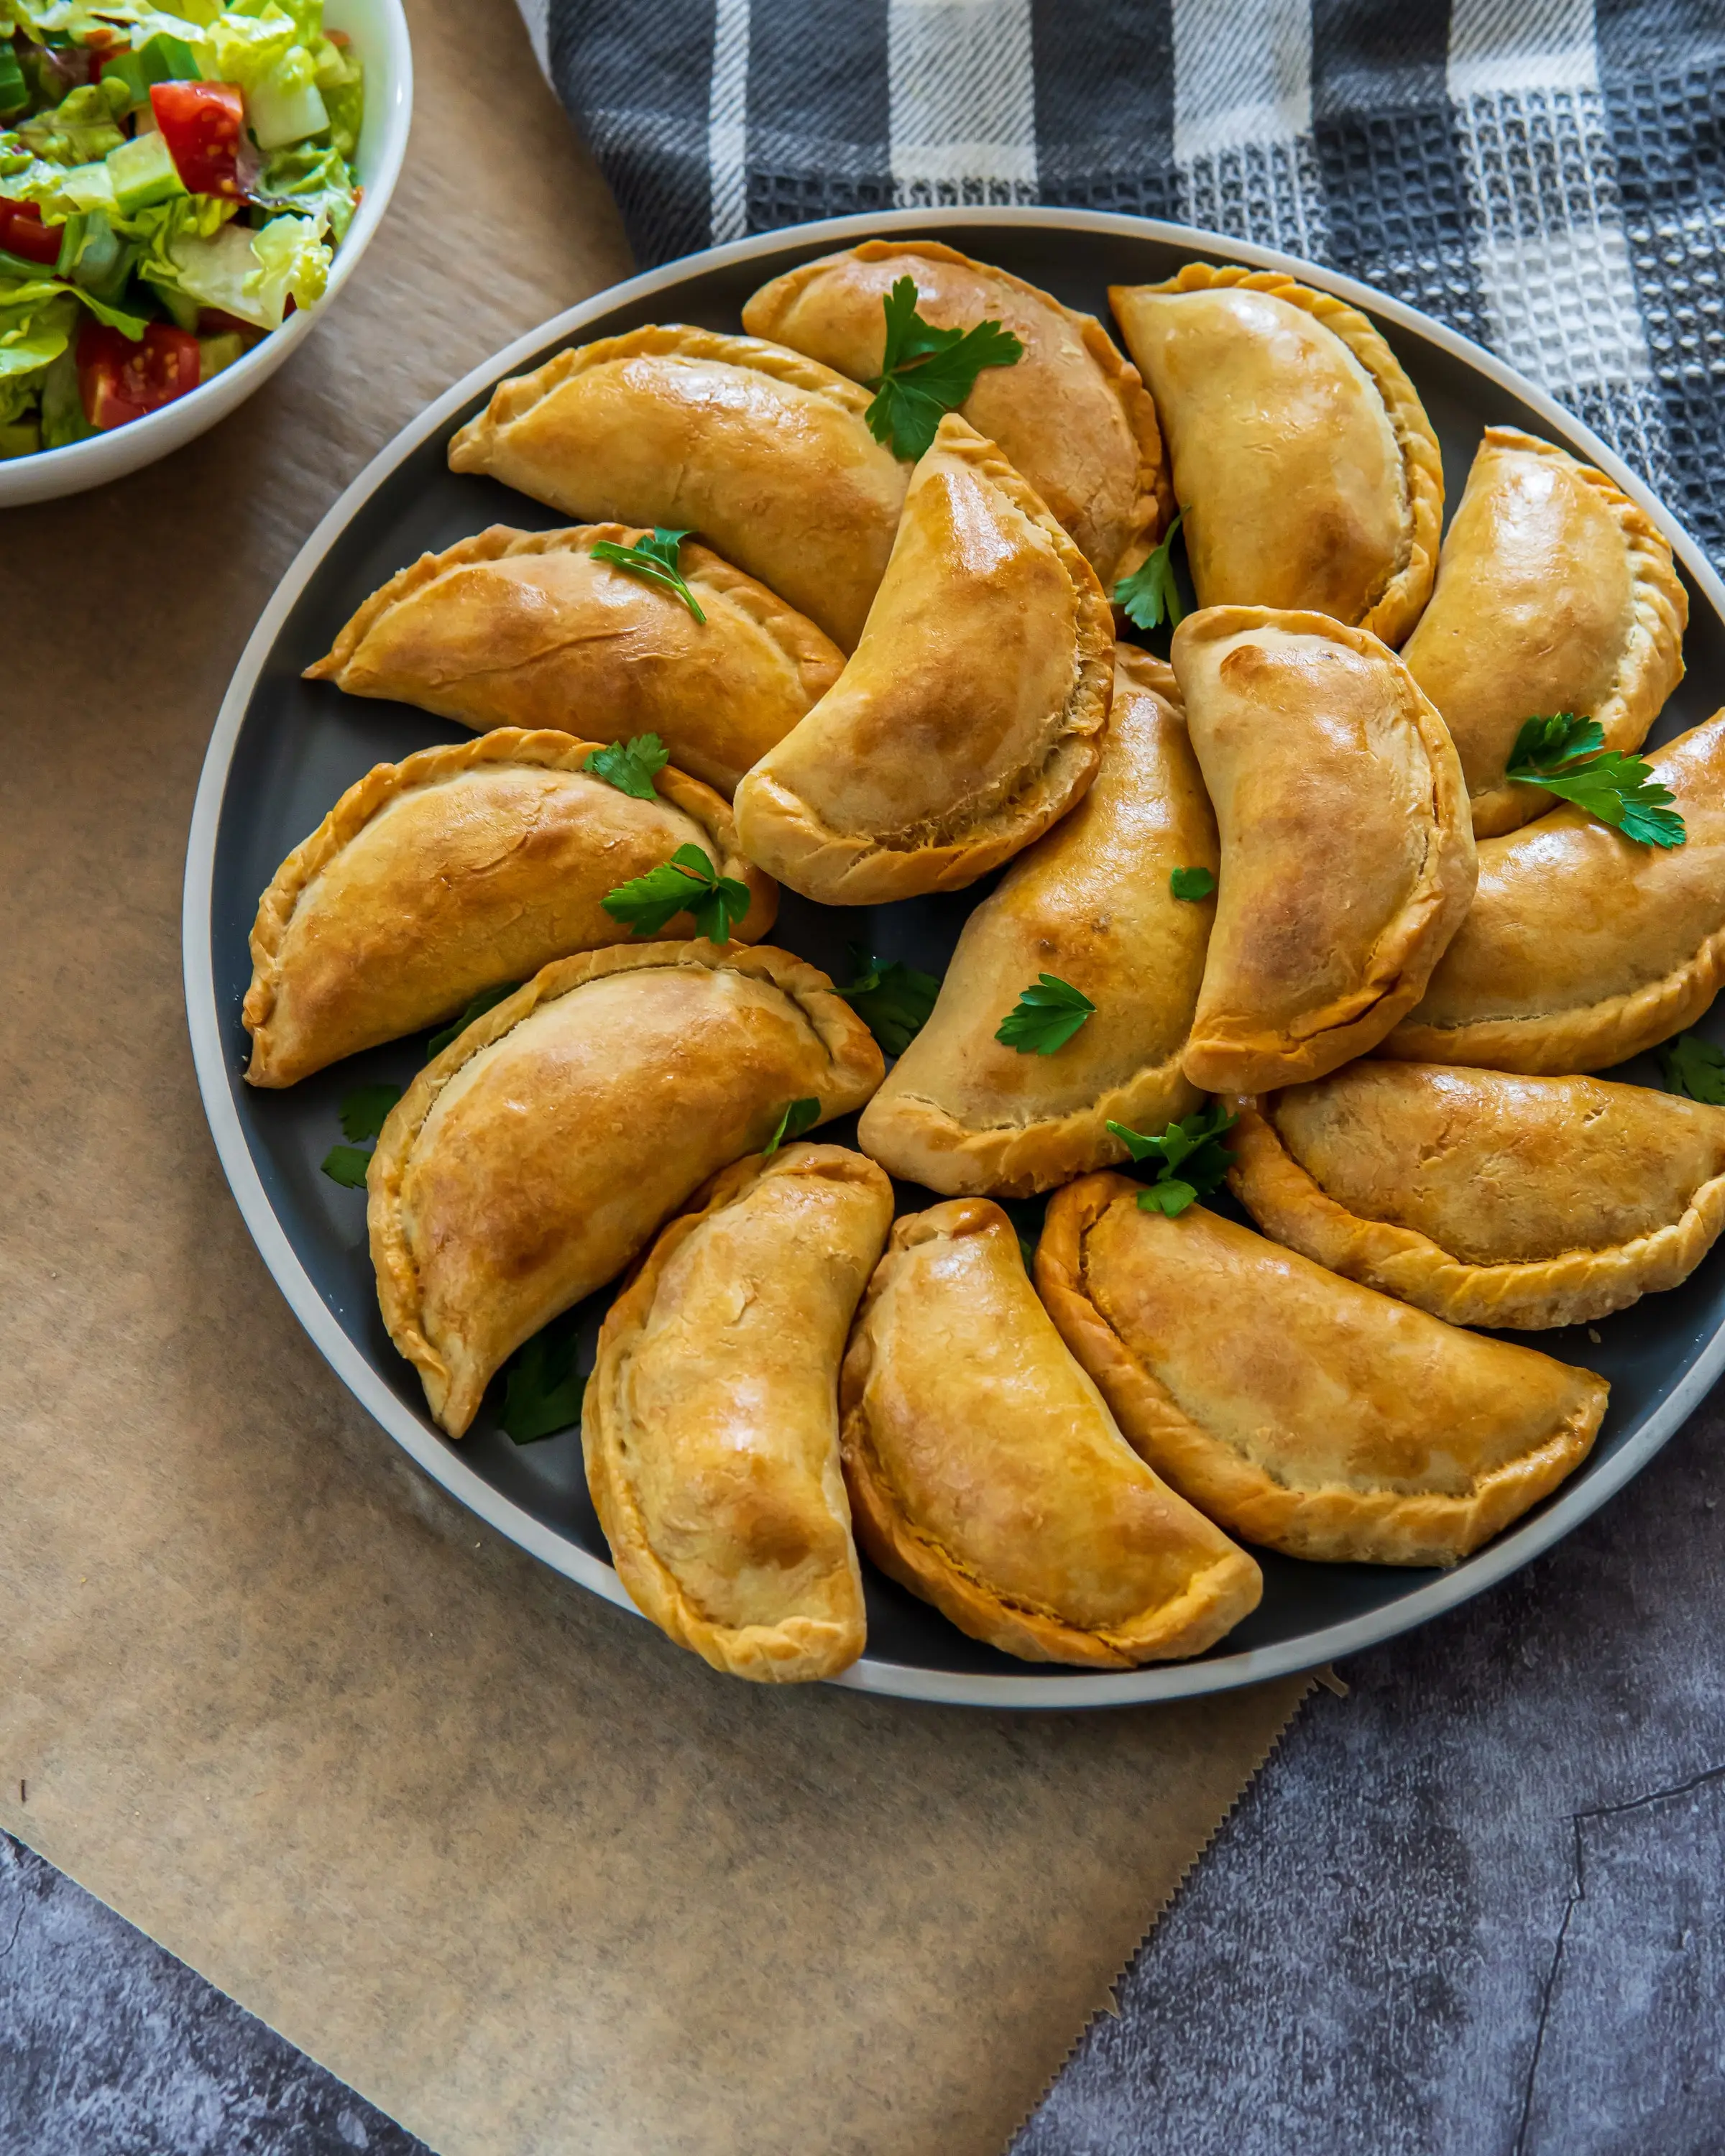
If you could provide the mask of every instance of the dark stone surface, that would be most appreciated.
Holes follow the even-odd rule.
[[[1455,1616],[1348,1665],[1348,1697],[1316,1695],[1118,1989],[1121,2015],[1095,2024],[1012,2153],[1019,2156],[1709,2156],[1725,2148],[1725,1659],[1720,1641],[1721,1425],[1717,1411],[1693,1422],[1640,1478],[1558,1550]],[[0,2156],[423,2156],[422,2146],[29,1853],[0,1835]]]

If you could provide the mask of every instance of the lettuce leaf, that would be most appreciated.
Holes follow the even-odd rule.
[[[50,276],[28,283],[0,279],[0,322],[17,316],[21,326],[33,318],[47,319],[59,299],[68,296],[75,303],[65,320],[74,321],[78,305],[88,309],[98,320],[117,329],[133,341],[141,337],[147,325],[145,319],[105,302],[73,282]],[[6,342],[6,333],[0,331],[0,346]]]
[[[272,208],[281,207],[312,217],[321,211],[327,217],[331,239],[337,245],[346,238],[357,203],[354,177],[344,159],[334,149],[301,146],[276,152],[263,167],[253,191],[254,198]]]
[[[78,311],[76,300],[52,282],[28,285],[0,280],[0,382],[37,376],[67,348],[76,325]]]
[[[190,228],[165,239],[166,276],[156,266],[153,253],[146,256],[139,273],[157,283],[168,283],[201,305],[220,309],[260,328],[274,331],[280,326],[290,295],[300,308],[311,305],[323,294],[332,256],[322,237],[327,220],[321,211],[311,218],[287,213],[275,218],[258,232],[230,223],[210,235]]]
[[[323,242],[328,220],[321,212],[310,218],[290,214],[275,217],[251,239],[259,266],[245,280],[246,296],[264,310],[268,327],[280,327],[289,295],[301,310],[310,306],[323,295],[332,259],[332,249]]]
[[[71,90],[59,105],[19,123],[11,134],[18,146],[54,167],[70,167],[100,160],[126,139],[116,121],[116,113],[125,110],[126,95],[122,85],[87,85]]]

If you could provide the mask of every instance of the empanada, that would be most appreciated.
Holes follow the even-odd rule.
[[[1124,644],[1117,648],[1113,703],[1097,778],[1079,806],[1019,858],[966,921],[932,1015],[864,1111],[859,1142],[896,1175],[943,1192],[1026,1194],[1126,1156],[1108,1122],[1158,1133],[1202,1099],[1179,1067],[1203,971],[1214,901],[1174,898],[1169,880],[1176,868],[1217,868],[1216,824],[1189,742],[1171,670],[1148,654]],[[1002,1019],[1045,970],[1086,994],[1096,1009],[1070,1042],[1051,1055],[1019,1052],[994,1038]]]
[[[735,797],[739,839],[750,857],[806,896],[835,904],[875,903],[968,885],[1029,844],[1071,806],[1093,779],[1109,708],[1113,652],[1111,613],[1090,564],[1019,474],[962,419],[948,413],[915,470],[890,562],[857,649],[832,690],[743,780]]]
[[[368,1228],[383,1317],[395,1346],[419,1370],[433,1415],[453,1437],[469,1427],[490,1378],[509,1355],[553,1317],[610,1280],[709,1175],[768,1140],[789,1103],[813,1097],[822,1121],[860,1106],[879,1082],[883,1065],[872,1036],[817,970],[782,951],[698,941],[612,948],[555,963],[467,1029],[420,1073],[387,1119],[369,1169]]]
[[[583,1403],[583,1439],[589,1488],[622,1582],[639,1609],[672,1638],[721,1670],[759,1681],[795,1681],[836,1676],[859,1656],[866,1637],[863,1594],[839,1455],[837,1378],[851,1318],[891,1226],[894,1198],[886,1174],[856,1152],[826,1145],[795,1145],[766,1159],[752,1156],[723,1171],[687,1211],[669,1224],[605,1317]]]
[[[1262,1588],[1259,1567],[1137,1460],[1092,1384],[1066,1352],[1029,1281],[1013,1225],[997,1205],[974,1199],[950,1202],[898,1222],[856,1321],[840,1382],[844,1463],[859,1540],[873,1561],[969,1635],[1022,1659],[1117,1668],[1203,1652],[1256,1605]]]
[[[1377,329],[1353,307],[1278,273],[1191,263],[1163,285],[1111,287],[1110,297],[1128,348],[1155,400],[1185,521],[1183,533],[1199,606],[1251,605],[1322,612],[1398,645],[1412,629],[1432,588],[1443,506],[1442,469],[1437,441],[1413,386]]]
[[[1387,1039],[1383,1052],[1411,1060],[1566,1075],[1609,1068],[1686,1027],[1711,1004],[1725,978],[1725,710],[1651,756],[1652,777],[1671,792],[1686,828],[1686,843],[1669,850],[1633,842],[1576,807],[1562,807],[1523,828],[1480,844],[1478,890],[1472,906],[1416,1006]]]
[[[1139,1207],[1139,1185],[1105,1173],[1070,1183],[1051,1200],[1036,1259],[1037,1285],[1067,1344],[1097,1383],[1132,1444],[1171,1485],[1228,1531],[1299,1558],[1417,1565],[1447,1564],[1469,1554],[1553,1489],[1587,1456],[1605,1410],[1606,1381],[1533,1351],[1461,1330],[1334,1274],[1197,1205],[1173,1219]]]
[[[1239,1104],[1232,1185],[1266,1232],[1327,1267],[1458,1324],[1536,1330],[1594,1320],[1686,1279],[1725,1227],[1725,1110],[1651,1090],[1579,1076],[1542,1077],[1374,1060],[1357,1063],[1322,1081]]]
[[[1642,511],[1601,473],[1550,444],[1508,427],[1487,428],[1441,549],[1434,596],[1403,650],[1408,670],[1442,715],[1461,755],[1476,838],[1507,832],[1552,806],[1550,793],[1505,779],[1505,764],[1525,720],[1566,711],[1599,721],[1608,748],[1635,750],[1684,672],[1681,649],[1688,605],[1667,545]]]
[[[461,429],[449,444],[449,464],[455,472],[485,472],[578,520],[688,529],[813,620],[847,652],[855,645],[891,551],[910,469],[874,439],[865,421],[870,393],[819,362],[761,340],[676,325],[649,326],[560,353],[534,372],[500,383],[485,411]]]
[[[701,624],[675,593],[592,555],[599,542],[630,548],[647,533],[611,523],[540,533],[495,526],[402,570],[365,602],[305,676],[333,680],[347,693],[402,701],[481,731],[506,724],[603,732],[608,739],[657,733],[675,765],[730,797],[743,773],[796,722],[839,675],[844,655],[818,628],[766,588],[691,539],[680,548],[679,567],[706,619]]]
[[[1019,470],[1079,546],[1106,587],[1143,555],[1168,511],[1168,488],[1154,407],[1139,377],[1094,317],[1072,310],[1034,286],[933,239],[875,240],[801,264],[760,288],[744,305],[742,320],[748,332],[793,347],[864,383],[879,377],[885,355],[885,298],[901,278],[915,280],[919,316],[937,327],[968,329],[985,320],[996,320],[1022,341],[1024,354],[1013,366],[983,369],[959,412]]]
[[[378,765],[345,793],[321,826],[289,856],[261,898],[250,941],[254,970],[242,1016],[253,1040],[249,1082],[283,1087],[343,1057],[452,1017],[481,988],[531,974],[554,958],[629,939],[632,932],[602,908],[609,891],[667,862],[680,845],[697,844],[723,875],[747,882],[753,902],[733,936],[753,942],[770,927],[778,906],[775,887],[739,855],[729,809],[709,788],[669,767],[657,775],[657,799],[637,800],[582,769],[598,745],[555,732],[501,728],[469,742],[417,752],[398,765]],[[681,916],[662,935],[686,938],[691,922]]]
[[[1221,867],[1216,916],[1183,1070],[1204,1091],[1251,1092],[1320,1075],[1372,1048],[1419,998],[1434,966],[1466,912],[1475,881],[1474,849],[1459,762],[1440,719],[1393,653],[1373,636],[1317,614],[1220,607],[1188,616],[1175,633],[1171,650],[1194,748],[1220,828]]]

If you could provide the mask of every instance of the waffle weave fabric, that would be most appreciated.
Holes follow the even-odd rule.
[[[641,264],[804,220],[891,208],[1031,203],[1169,218],[1328,264],[1427,311],[1497,352],[1614,444],[1725,564],[1725,0],[520,0],[542,64],[613,185]]]

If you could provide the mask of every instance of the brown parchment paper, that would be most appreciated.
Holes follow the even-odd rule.
[[[201,755],[224,682],[272,583],[341,485],[428,397],[508,337],[629,268],[613,208],[538,76],[510,0],[418,0],[415,146],[392,214],[342,302],[275,382],[210,437],[118,486],[0,522],[0,1821],[449,2156],[994,2156],[1291,1712],[1303,1681],[1160,1711],[1016,1718],[721,1681],[639,1622],[538,1568],[425,1483],[338,1387],[268,1280],[228,1197],[202,1121],[185,1035],[179,974],[181,859]]]

